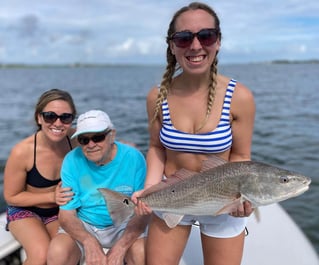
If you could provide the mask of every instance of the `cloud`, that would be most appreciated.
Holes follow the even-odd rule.
[[[165,39],[168,23],[176,10],[190,1],[169,1],[141,0],[137,1],[125,0],[93,0],[89,1],[79,0],[49,0],[43,1],[29,0],[27,5],[23,0],[11,0],[2,3],[0,18],[0,62],[31,62],[36,63],[97,62],[101,63],[138,62],[163,63],[165,59],[166,46]],[[319,54],[317,46],[319,39],[317,32],[319,32],[319,2],[315,0],[309,0],[306,5],[298,0],[277,1],[273,0],[265,1],[259,0],[224,1],[215,1],[213,6],[220,18],[223,36],[220,57],[220,62],[267,60],[285,57],[294,58],[318,58]]]

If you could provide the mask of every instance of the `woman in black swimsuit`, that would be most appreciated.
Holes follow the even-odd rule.
[[[60,179],[60,169],[62,161],[65,155],[71,150],[75,143],[71,142],[69,137],[75,131],[71,126],[76,114],[75,106],[72,98],[68,92],[57,89],[51,89],[41,95],[36,105],[34,116],[38,129],[36,133],[26,138],[14,146],[7,161],[4,173],[4,197],[8,205],[7,212],[7,228],[20,243],[26,252],[26,259],[24,264],[46,264],[46,259],[48,246],[51,239],[56,233],[59,226],[57,218],[58,210],[58,204],[64,204],[72,194],[68,189],[61,189],[59,185]]]

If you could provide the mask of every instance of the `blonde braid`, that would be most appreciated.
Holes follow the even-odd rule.
[[[211,112],[215,97],[217,82],[217,68],[218,60],[216,56],[212,65],[211,64],[210,78],[210,82],[208,88],[208,96],[207,109],[206,113],[205,118],[200,127],[195,130],[195,133],[199,132],[205,125],[206,124],[208,119]]]
[[[166,41],[168,45],[166,54],[167,62],[167,66],[160,86],[160,90],[157,99],[153,117],[151,121],[153,123],[156,119],[161,108],[161,105],[163,101],[167,96],[173,77],[177,68],[177,64],[175,56],[172,53],[170,49],[170,43],[172,34],[175,33],[175,24],[178,17],[183,13],[190,10],[195,10],[200,9],[205,11],[213,17],[215,21],[215,27],[218,31],[218,39],[221,40],[220,22],[218,17],[214,10],[207,5],[203,3],[197,2],[193,2],[188,5],[183,7],[176,12],[173,17],[169,25],[167,33]],[[210,78],[209,90],[208,97],[207,110],[205,119],[199,129],[195,130],[197,132],[203,128],[206,123],[211,112],[214,101],[216,88],[217,84],[217,62],[218,64],[217,55],[217,51],[215,59],[211,67]]]
[[[167,64],[165,73],[163,75],[162,81],[160,85],[160,89],[157,97],[156,104],[153,117],[151,121],[152,124],[156,119],[161,108],[161,105],[164,99],[167,98],[169,88],[172,81],[173,76],[175,72],[176,62],[175,56],[171,53],[169,46],[167,49],[167,60],[168,64]]]
[[[211,66],[211,70],[210,74],[211,76],[211,81],[209,85],[208,103],[207,110],[207,115],[208,117],[211,112],[211,111],[215,97],[217,82],[217,68],[218,60],[216,56],[213,63]],[[217,57],[217,54],[216,55]]]

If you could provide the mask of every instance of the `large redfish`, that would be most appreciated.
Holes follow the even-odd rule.
[[[251,161],[233,162],[227,162],[215,156],[212,156],[203,162],[203,167],[201,172],[193,172],[183,169],[178,171],[168,178],[157,184],[145,190],[142,195],[138,199],[146,203],[152,210],[163,212],[165,221],[169,227],[173,227],[177,225],[184,215],[214,215],[227,214],[232,212],[244,201],[250,201],[254,208],[285,200],[302,194],[308,189],[312,179],[300,174],[263,163]],[[108,210],[115,225],[119,224],[134,214],[134,204],[129,197],[105,188],[98,189],[103,195],[107,205]]]

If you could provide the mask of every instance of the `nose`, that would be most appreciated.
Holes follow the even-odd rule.
[[[86,145],[89,147],[93,147],[97,144],[91,139],[89,139],[89,143]]]
[[[64,125],[61,121],[60,118],[57,118],[54,122],[54,123],[52,124],[57,125],[59,126]]]
[[[198,36],[194,36],[194,37],[191,44],[190,48],[194,50],[197,50],[202,48],[202,46],[200,42],[197,37]]]

